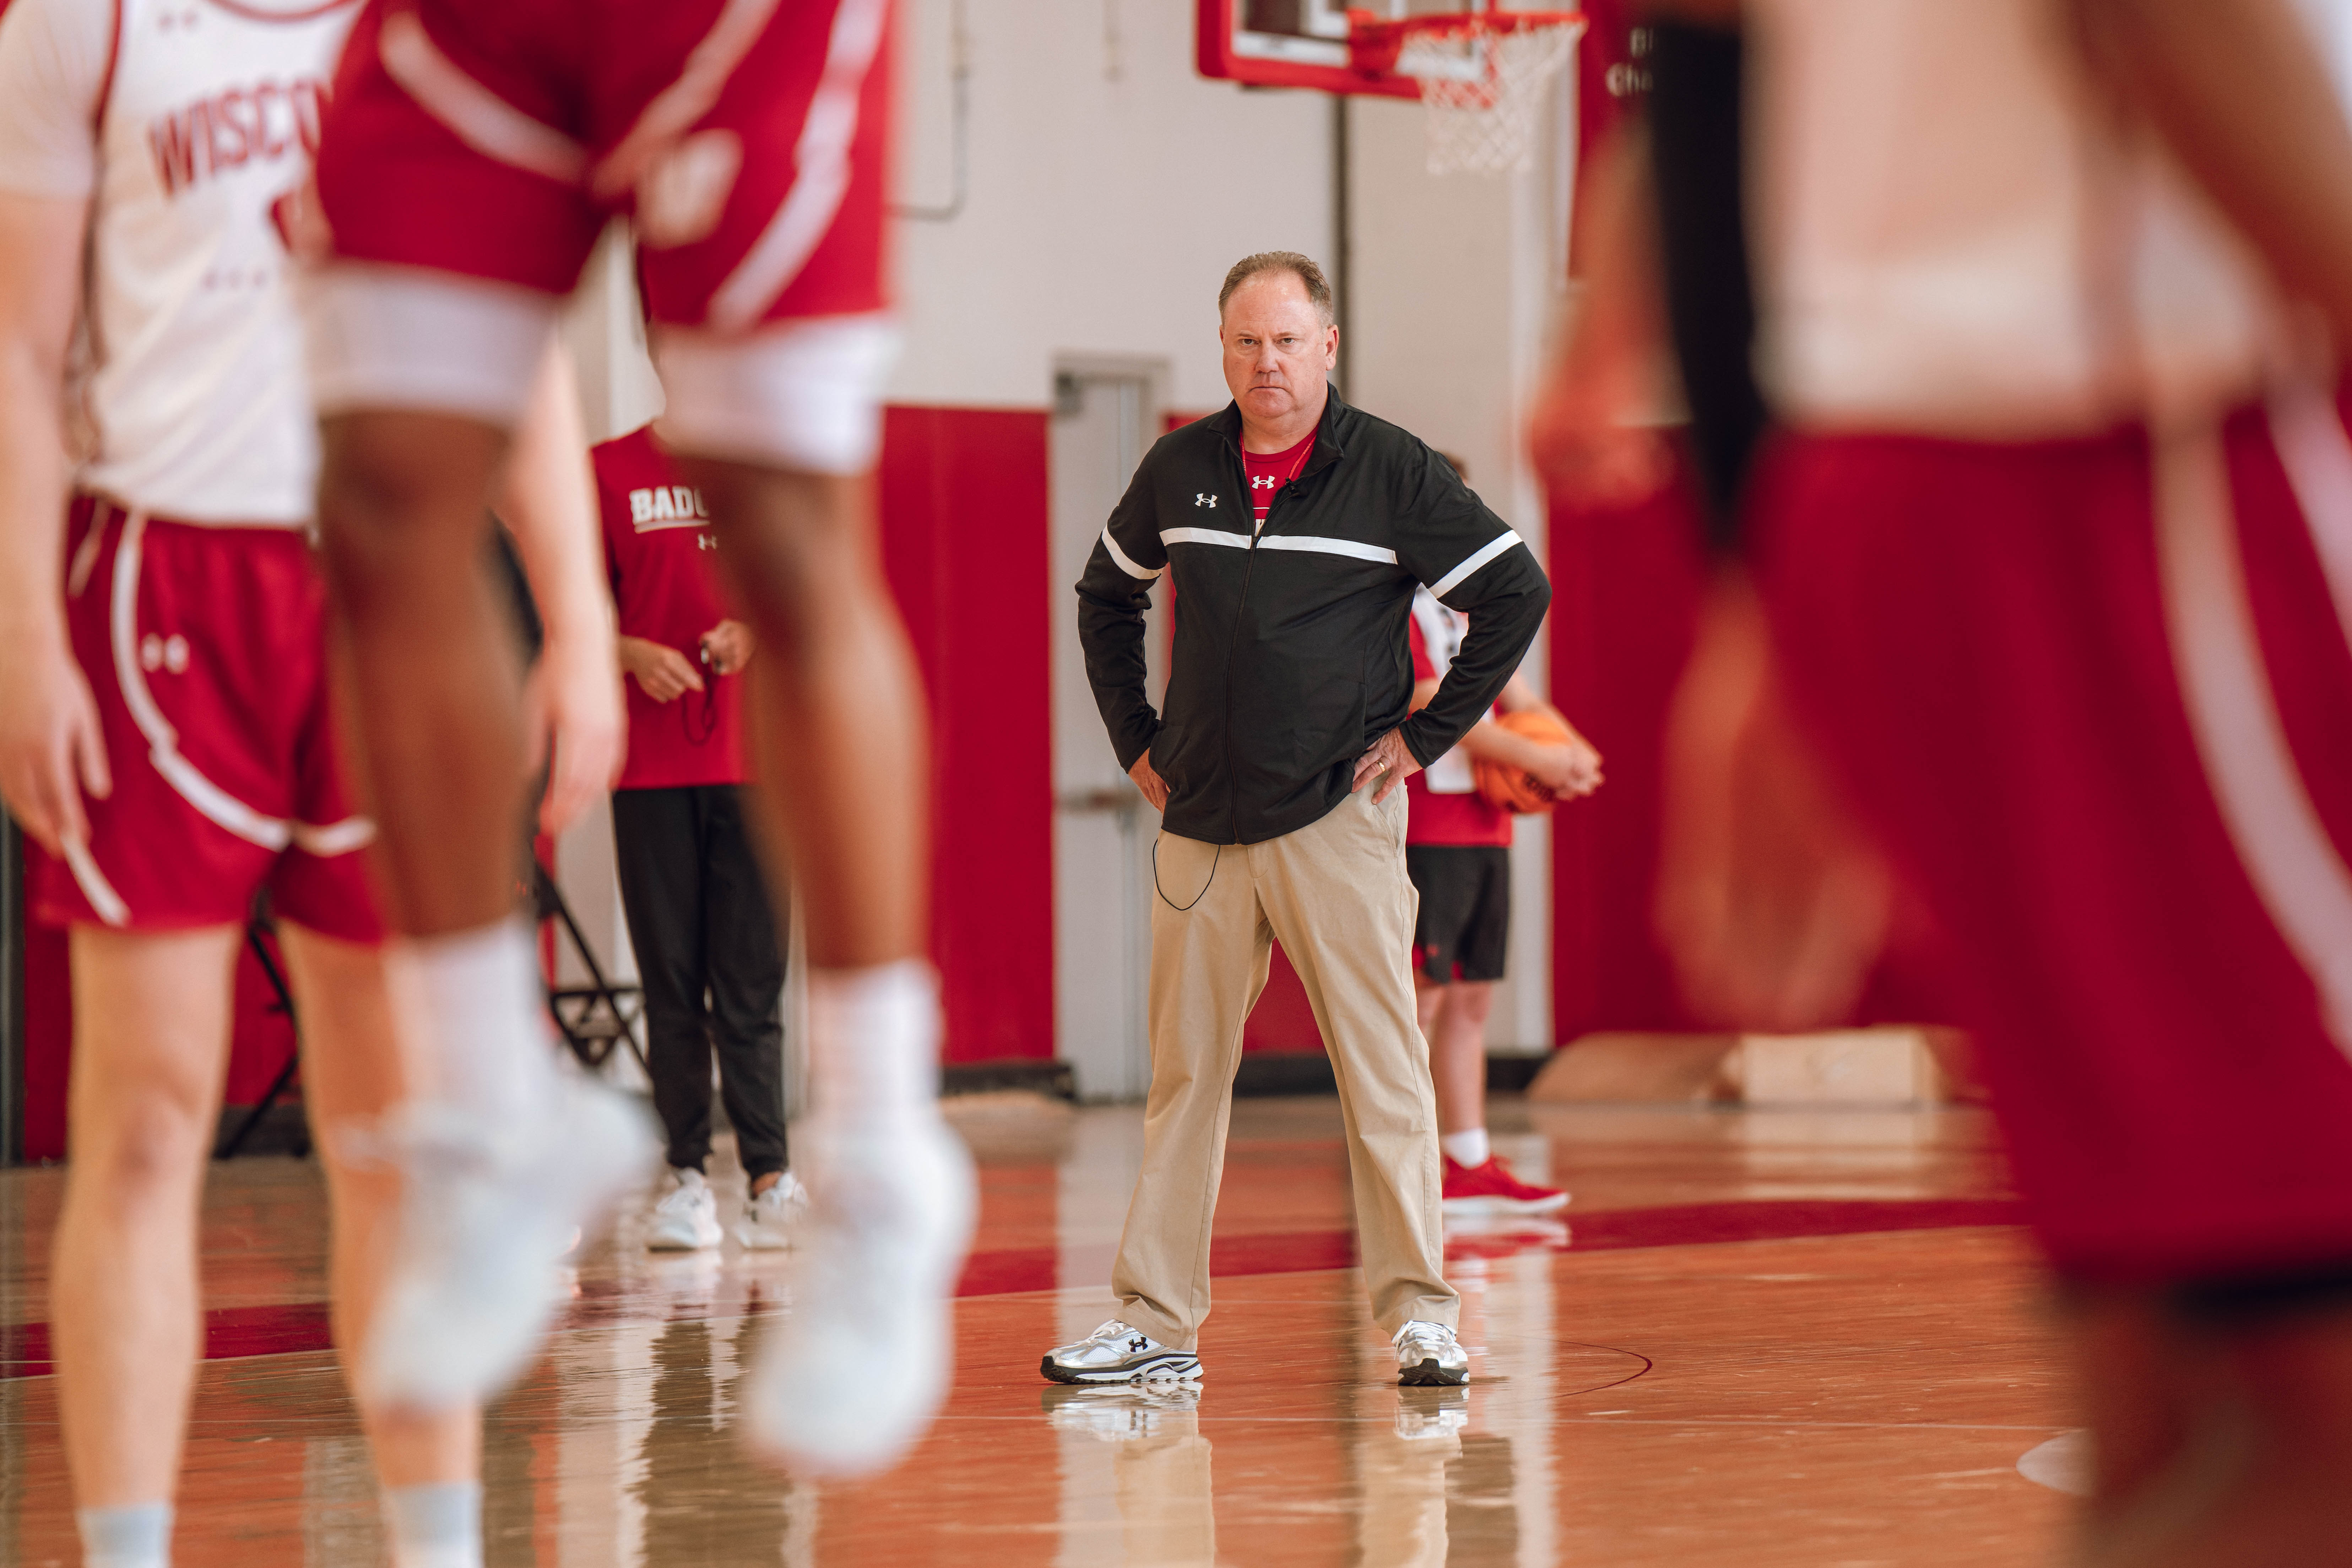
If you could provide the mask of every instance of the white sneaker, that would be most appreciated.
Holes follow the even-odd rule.
[[[741,1246],[750,1250],[784,1250],[792,1246],[791,1229],[809,1205],[808,1191],[789,1170],[766,1190],[751,1197],[736,1227],[736,1237]]]
[[[808,1178],[810,1205],[800,1226],[800,1252],[793,1280],[793,1306],[747,1377],[744,1402],[749,1436],[757,1449],[804,1474],[858,1475],[881,1470],[900,1458],[926,1429],[950,1382],[952,1367],[952,1290],[971,1233],[976,1202],[969,1152],[943,1121],[933,1115],[899,1128],[796,1134],[795,1153]]]
[[[718,1216],[716,1197],[702,1172],[688,1168],[672,1168],[668,1186],[654,1206],[647,1227],[646,1247],[652,1251],[700,1251],[719,1247],[723,1234]]]
[[[1468,1360],[1453,1330],[1444,1325],[1418,1321],[1408,1321],[1391,1340],[1397,1350],[1400,1386],[1449,1386],[1468,1384]]]
[[[1192,1353],[1161,1344],[1122,1321],[1114,1319],[1102,1324],[1085,1340],[1052,1350],[1041,1362],[1041,1372],[1048,1380],[1062,1384],[1125,1384],[1168,1380],[1198,1380],[1202,1374],[1201,1363]]]
[[[495,1125],[457,1107],[413,1106],[388,1136],[404,1173],[402,1224],[378,1312],[360,1357],[361,1381],[372,1400],[411,1409],[436,1410],[489,1398],[525,1369],[540,1345],[558,1302],[559,1261],[580,1230],[593,1231],[654,1162],[660,1149],[646,1111],[610,1090],[565,1076],[536,1126]]]

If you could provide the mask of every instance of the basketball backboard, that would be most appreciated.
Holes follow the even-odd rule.
[[[1419,98],[1420,89],[1412,79],[1392,74],[1366,75],[1350,65],[1348,9],[1345,0],[1198,0],[1197,67],[1202,76],[1255,85],[1317,89],[1329,92]],[[1469,0],[1372,0],[1359,6],[1384,16],[1427,10],[1469,8]]]

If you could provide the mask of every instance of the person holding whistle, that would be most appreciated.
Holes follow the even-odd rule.
[[[762,883],[739,787],[750,780],[740,679],[757,647],[751,627],[728,612],[717,569],[718,539],[698,490],[684,483],[647,426],[592,449],[628,708],[628,760],[612,798],[617,871],[644,993],[653,1100],[667,1134],[669,1173],[650,1215],[646,1240],[653,1250],[698,1251],[719,1247],[725,1234],[706,1171],[711,1139],[712,1052],[750,1194],[733,1234],[749,1249],[781,1248],[805,1195],[788,1170],[782,1091],[782,929]]]

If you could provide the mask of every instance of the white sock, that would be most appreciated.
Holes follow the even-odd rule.
[[[394,1568],[483,1568],[481,1520],[483,1490],[478,1482],[451,1482],[388,1489],[383,1495],[383,1512]]]
[[[538,961],[529,924],[510,919],[468,931],[399,942],[392,953],[399,991],[428,1065],[423,1097],[510,1124],[529,1122],[547,1103],[554,1068]]]
[[[77,1521],[82,1544],[84,1568],[168,1568],[173,1511],[170,1503],[159,1502],[152,1504],[77,1510]]]
[[[936,1113],[941,1031],[937,975],[926,961],[907,960],[856,969],[812,970],[809,975],[811,1117],[835,1128],[889,1125]]]
[[[1465,1168],[1475,1168],[1484,1164],[1491,1156],[1490,1140],[1486,1129],[1481,1128],[1442,1135],[1441,1142],[1445,1153]]]

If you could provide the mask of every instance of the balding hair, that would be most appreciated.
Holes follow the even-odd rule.
[[[1221,321],[1231,297],[1244,282],[1255,276],[1272,272],[1289,272],[1299,279],[1323,326],[1331,326],[1335,321],[1332,291],[1321,268],[1311,258],[1297,252],[1277,250],[1253,254],[1234,264],[1226,276],[1217,300]]]

